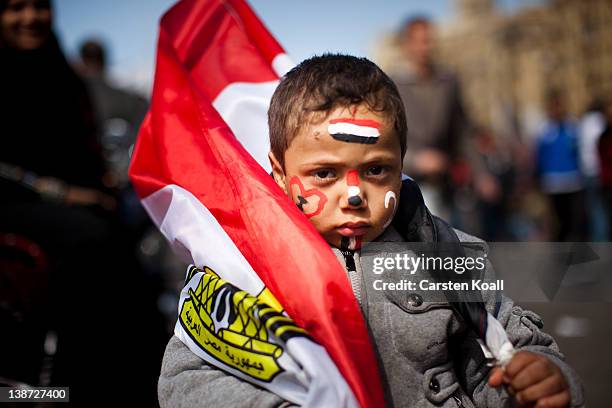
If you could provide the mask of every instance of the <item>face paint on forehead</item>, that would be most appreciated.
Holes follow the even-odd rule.
[[[347,188],[348,203],[352,206],[359,206],[362,204],[362,200],[360,196],[361,192],[359,186],[360,183],[359,178],[359,174],[357,170],[351,170],[347,172],[347,180],[348,190]]]
[[[336,140],[353,143],[369,144],[373,144],[378,141],[380,134],[380,123],[374,120],[364,119],[342,118],[337,118],[329,121],[328,130],[329,134]]]
[[[390,215],[388,220],[384,223],[384,228],[387,228],[391,223],[394,217],[396,211],[397,205],[397,201],[396,194],[392,191],[387,191],[386,196],[385,194],[384,204],[386,209],[389,208],[390,201],[393,200],[393,209],[391,215]]]
[[[299,209],[309,218],[313,217],[320,214],[328,200],[326,195],[318,189],[305,189],[301,181],[297,176],[293,176],[290,180],[291,197],[295,196],[297,200],[296,204]]]

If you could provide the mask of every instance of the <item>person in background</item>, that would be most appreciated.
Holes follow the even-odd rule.
[[[482,126],[477,133],[476,144],[477,149],[488,172],[494,177],[501,188],[501,192],[495,200],[488,200],[480,199],[478,205],[480,218],[481,234],[486,240],[495,241],[506,241],[512,238],[509,227],[510,206],[511,196],[514,192],[516,181],[515,159],[517,147],[509,141],[495,137],[491,130]]]
[[[583,115],[580,121],[579,128],[579,146],[581,170],[584,176],[586,197],[586,204],[588,209],[589,219],[588,226],[590,240],[595,241],[606,241],[608,234],[608,218],[604,206],[601,189],[600,176],[600,162],[598,152],[598,140],[604,129],[605,125],[605,117],[602,111],[603,107],[601,102],[596,100]]]
[[[93,110],[99,140],[108,171],[105,178],[105,182],[117,190],[118,198],[118,211],[122,222],[131,236],[131,240],[137,244],[142,235],[151,225],[150,221],[132,187],[127,176],[131,153],[137,136],[138,130],[148,108],[148,103],[146,99],[136,93],[117,87],[109,80],[107,68],[108,63],[107,52],[102,42],[95,39],[87,39],[80,45],[80,61],[75,64],[75,68],[84,82],[92,100]]]
[[[167,338],[171,331],[167,330],[165,334],[160,328],[166,324],[174,326],[174,308],[172,308],[172,321],[167,323],[156,305],[161,305],[165,296],[170,292],[174,296],[176,276],[174,265],[179,262],[171,251],[162,235],[152,223],[141,203],[128,177],[128,170],[134,145],[139,129],[148,109],[148,101],[134,90],[124,88],[114,83],[109,74],[109,49],[100,39],[91,38],[83,40],[79,49],[80,60],[74,63],[75,69],[84,82],[92,100],[95,121],[104,159],[108,170],[105,181],[117,191],[117,216],[121,231],[123,245],[138,258],[138,264],[143,273],[141,287],[146,288],[146,295],[149,300],[149,325],[156,328],[157,337],[150,339],[151,355],[161,354]],[[157,372],[159,368],[151,365],[147,374]],[[149,360],[151,364],[155,364],[155,360]]]
[[[43,276],[48,285],[37,292],[35,301],[32,293],[24,293],[23,298],[33,302],[25,314],[19,304],[0,303],[0,362],[0,376],[31,385],[70,386],[70,402],[81,407],[94,396],[99,404],[110,403],[117,398],[110,393],[100,393],[100,385],[111,383],[116,387],[129,388],[141,405],[154,404],[156,367],[153,345],[154,328],[149,323],[151,314],[147,308],[146,289],[139,286],[140,279],[133,255],[126,249],[120,224],[117,220],[115,191],[104,183],[106,170],[97,137],[93,110],[86,87],[69,65],[52,30],[53,10],[49,0],[0,0],[0,183],[0,247],[0,286],[4,286],[7,278],[14,284],[13,291],[23,291],[31,279]],[[33,257],[46,260],[37,270],[37,275],[17,276],[16,271],[31,271],[26,260],[14,255],[19,242],[25,242]],[[148,338],[146,345],[126,334],[135,330],[135,326],[147,328]],[[129,355],[118,352],[120,344],[131,343],[135,345]]]
[[[406,114],[409,125],[407,138],[408,146],[403,171],[418,182],[423,192],[426,202],[433,213],[447,219],[451,214],[451,203],[453,191],[450,175],[453,164],[462,158],[469,164],[473,177],[473,186],[477,194],[485,201],[496,201],[500,194],[500,189],[494,178],[488,174],[475,148],[471,126],[463,107],[460,87],[455,75],[434,61],[433,54],[435,43],[433,23],[424,17],[412,17],[405,23],[400,33],[400,38],[405,58],[391,75],[398,88],[406,109]]]
[[[605,106],[605,124],[604,129],[599,138],[598,143],[598,156],[601,166],[600,179],[602,190],[607,212],[608,219],[612,221],[612,101],[608,101]],[[612,240],[612,228],[607,231],[609,231],[608,240]]]
[[[26,182],[38,193],[50,197],[62,198],[71,204],[97,205],[110,208],[115,204],[101,182],[105,172],[99,144],[95,138],[95,128],[91,104],[85,87],[68,65],[51,30],[51,8],[48,0],[31,1],[1,0],[0,4],[1,20],[0,47],[0,78],[2,91],[0,98],[3,131],[0,140],[0,163],[18,167],[28,173]],[[16,199],[29,192],[20,190],[16,183],[2,183],[7,194],[2,198],[6,200]]]
[[[80,62],[76,65],[77,71],[85,83],[92,99],[95,117],[101,142],[111,175],[108,181],[122,187],[128,183],[127,174],[127,169],[129,165],[129,152],[135,141],[138,130],[148,108],[148,104],[145,98],[133,92],[122,89],[112,84],[108,77],[107,69],[108,61],[106,49],[101,41],[94,39],[87,39],[80,45]]]
[[[536,153],[536,170],[541,190],[549,199],[558,224],[558,230],[555,239],[559,241],[584,241],[586,237],[586,219],[584,193],[584,180],[580,169],[578,139],[578,129],[575,123],[568,118],[562,93],[557,90],[551,90],[547,96],[548,121],[537,138]]]

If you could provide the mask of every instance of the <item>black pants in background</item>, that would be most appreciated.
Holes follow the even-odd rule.
[[[580,191],[571,193],[553,194],[549,195],[558,224],[558,229],[555,240],[562,242],[578,242],[587,240],[587,227],[586,206],[584,191]]]
[[[607,214],[609,224],[608,227],[608,240],[612,242],[612,186],[604,186],[602,189],[602,193],[605,207]]]

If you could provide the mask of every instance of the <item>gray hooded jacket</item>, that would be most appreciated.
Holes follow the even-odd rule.
[[[333,249],[346,271],[368,326],[378,359],[380,372],[371,375],[381,375],[388,407],[511,407],[516,405],[503,387],[493,388],[486,384],[490,369],[473,332],[453,309],[446,299],[434,299],[418,290],[390,294],[373,289],[373,254],[362,255],[358,252],[349,254]],[[191,352],[177,337],[171,337],[164,356],[158,386],[159,401],[162,407],[224,406],[231,407],[283,407],[292,405],[277,396],[211,366]],[[542,331],[543,323],[539,316],[514,304],[512,300],[493,292],[483,293],[485,305],[489,312],[494,314],[505,328],[511,341],[517,349],[543,354],[560,367],[569,385],[572,398],[571,407],[584,406],[582,386],[576,374],[565,362],[553,338]],[[402,206],[393,224],[399,231],[390,226],[377,242],[425,241],[436,240],[437,230],[451,234],[463,242],[477,242],[486,247],[483,241],[448,227],[444,222],[431,216],[422,203],[422,198],[414,185],[411,192],[402,190],[401,199],[409,195],[412,206]],[[486,278],[493,276],[493,267],[488,263],[485,273]]]

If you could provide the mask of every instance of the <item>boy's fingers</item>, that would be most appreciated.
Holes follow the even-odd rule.
[[[568,391],[563,391],[563,392],[556,394],[552,396],[540,399],[536,404],[535,408],[564,408],[568,407],[571,400],[570,395]]]
[[[488,382],[490,386],[495,387],[496,387],[500,386],[503,382],[504,370],[500,367],[494,367],[491,372]]]
[[[556,376],[551,376],[538,383],[527,388],[517,393],[515,398],[519,403],[524,404],[530,402],[534,402],[541,398],[555,395],[565,389],[565,385],[563,381]]]
[[[511,379],[520,371],[525,367],[534,362],[540,359],[540,357],[532,353],[526,352],[517,352],[507,365],[505,368],[506,373]]]
[[[515,390],[519,391],[540,382],[546,378],[551,376],[553,373],[550,366],[546,361],[537,359],[532,361],[512,377],[510,383]]]

